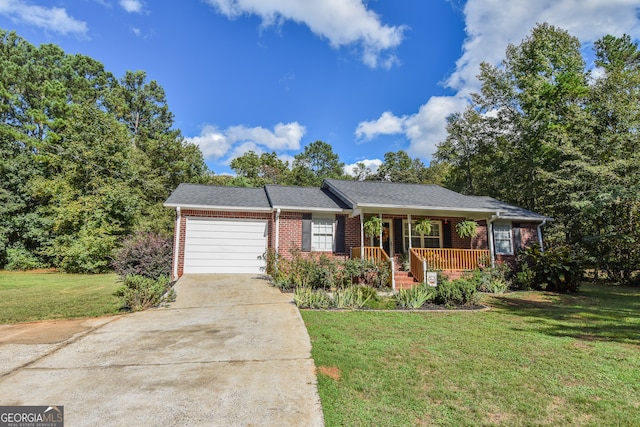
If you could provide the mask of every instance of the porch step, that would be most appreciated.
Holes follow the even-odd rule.
[[[410,272],[404,271],[394,271],[395,284],[397,289],[404,289],[409,288],[417,284],[413,276],[411,276]]]

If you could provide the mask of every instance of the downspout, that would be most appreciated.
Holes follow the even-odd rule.
[[[495,253],[493,235],[493,225],[492,223],[496,220],[500,218],[500,213],[496,211],[496,215],[492,216],[492,218],[487,219],[488,247],[489,245],[490,254],[491,266],[495,268]]]
[[[362,211],[360,213],[360,235],[361,239],[360,246],[360,258],[363,259],[364,257],[364,228],[363,224],[364,220],[364,215]]]
[[[274,240],[275,240],[274,244],[275,248],[274,247],[275,252],[274,267],[277,273],[277,270],[278,266],[277,266],[279,250],[279,221],[281,210],[280,208],[277,208],[276,212],[275,221],[275,235]]]
[[[175,231],[174,242],[174,249],[173,272],[173,279],[176,280],[178,279],[178,267],[180,247],[179,248],[180,238],[180,230],[181,214],[181,210],[179,206],[176,209],[177,214]]]
[[[541,228],[546,224],[547,220],[545,218],[537,227],[537,232],[540,248],[541,252],[544,252],[543,240],[542,236],[542,232]]]
[[[411,221],[412,223],[412,218],[411,214],[409,214],[407,215],[408,225],[408,231],[409,253],[411,252],[412,244],[412,236],[411,234],[412,230]]]

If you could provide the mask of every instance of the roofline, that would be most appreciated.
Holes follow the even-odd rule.
[[[554,218],[550,217],[542,216],[544,217],[533,217],[511,216],[500,216],[496,218],[495,217],[496,221],[498,221],[502,219],[506,220],[527,221],[538,221],[540,222],[545,221],[549,222],[550,221],[554,221]]]
[[[358,206],[354,201],[349,198],[341,191],[330,183],[328,178],[325,178],[321,186],[322,189],[325,185],[329,187],[330,187],[330,191],[346,204],[351,206],[351,210],[357,209],[359,207]]]
[[[274,210],[279,209],[289,211],[305,211],[320,212],[343,213],[347,213],[351,212],[351,209],[329,208],[312,207],[296,206],[284,206],[274,205],[273,208]]]
[[[501,211],[500,210],[492,209],[464,208],[460,208],[448,207],[436,206],[430,207],[419,205],[387,205],[377,204],[364,203],[360,204],[357,204],[356,208],[370,208],[393,209],[416,210],[448,211],[469,212],[479,213],[494,214]]]
[[[173,208],[189,209],[198,210],[208,210],[231,211],[237,211],[264,212],[271,212],[274,210],[270,207],[263,208],[257,207],[230,206],[199,205],[182,204],[170,203],[163,204],[164,207]]]

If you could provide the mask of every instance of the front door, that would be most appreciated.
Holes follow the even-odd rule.
[[[382,247],[389,256],[393,256],[390,251],[390,246],[391,226],[389,221],[382,221]],[[380,245],[380,238],[375,236],[374,241],[374,246],[379,247]]]

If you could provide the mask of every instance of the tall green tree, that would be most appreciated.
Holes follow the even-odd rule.
[[[393,182],[410,183],[426,183],[428,179],[428,169],[420,159],[416,158],[411,158],[404,149],[396,152],[389,152],[385,153],[383,162],[379,168],[375,176],[376,180]]]
[[[0,31],[0,267],[54,266],[69,271],[101,271],[108,268],[111,253],[123,237],[138,230],[151,230],[172,233],[172,213],[161,205],[171,191],[181,182],[202,182],[210,178],[198,146],[186,143],[179,130],[173,128],[173,117],[167,105],[163,89],[154,81],[147,83],[145,72],[128,72],[120,82],[96,60],[82,55],[69,55],[53,43],[34,47],[14,32]]]
[[[302,186],[320,186],[324,178],[332,178],[339,179],[345,177],[344,168],[344,164],[339,160],[339,156],[334,152],[332,146],[322,141],[315,141],[305,147],[304,151],[294,156],[294,159],[289,183]]]
[[[542,23],[519,45],[508,45],[504,62],[498,67],[481,64],[481,93],[473,95],[472,104],[465,112],[452,115],[448,121],[448,137],[437,147],[436,160],[450,165],[446,185],[469,194],[486,194],[552,216],[556,219],[550,229],[552,238],[583,250],[595,267],[605,271],[616,281],[631,282],[640,268],[638,215],[640,203],[640,164],[638,151],[640,120],[640,74],[638,46],[627,36],[620,37],[606,36],[595,43],[596,57],[600,72],[589,75],[580,52],[580,42],[565,31]]]
[[[258,154],[251,150],[241,156],[233,159],[230,164],[231,168],[237,173],[238,177],[244,178],[250,186],[257,187],[263,186],[267,184],[283,184],[288,181],[289,169],[289,163],[278,158],[275,152]]]

